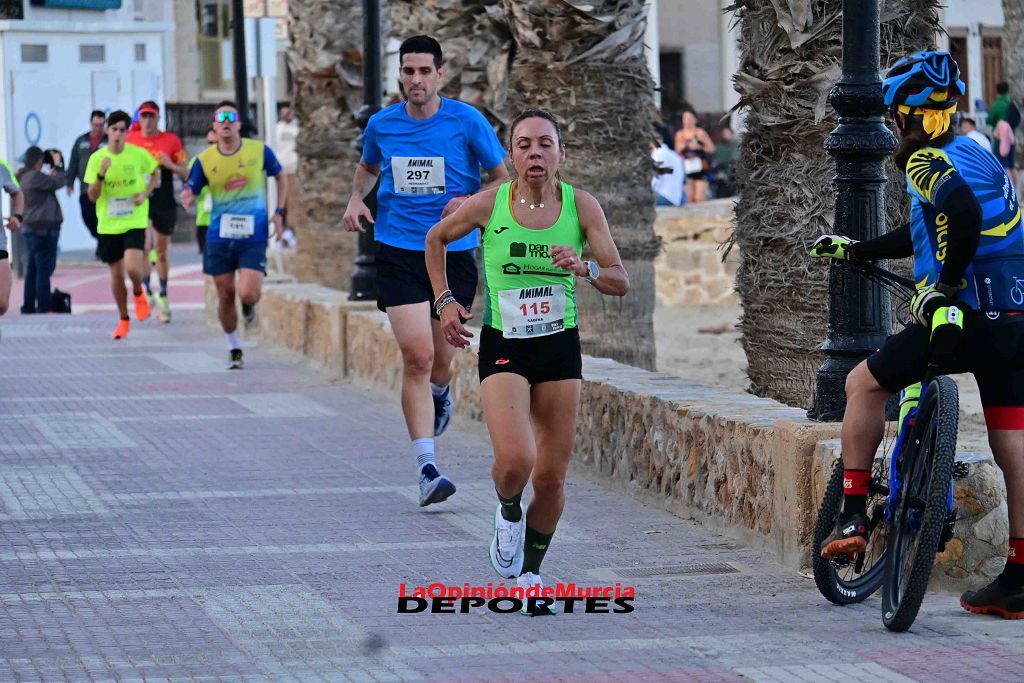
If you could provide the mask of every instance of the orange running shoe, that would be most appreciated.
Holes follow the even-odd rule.
[[[118,324],[113,334],[113,339],[115,340],[127,338],[130,326],[130,321],[127,319],[119,320]]]
[[[134,297],[135,307],[135,313],[137,321],[142,321],[146,319],[150,316],[151,310],[150,303],[145,291],[144,291]]]

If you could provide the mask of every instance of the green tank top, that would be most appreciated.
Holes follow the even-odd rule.
[[[516,222],[510,208],[511,182],[501,184],[497,193],[491,217],[483,232],[481,243],[483,258],[485,293],[484,324],[501,331],[506,338],[531,338],[557,333],[577,326],[577,309],[574,292],[575,274],[551,265],[550,250],[552,245],[572,246],[579,255],[585,245],[585,237],[580,225],[572,186],[561,182],[562,206],[558,220],[548,229],[529,229]]]

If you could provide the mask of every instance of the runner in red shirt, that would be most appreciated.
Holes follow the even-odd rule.
[[[185,179],[188,173],[187,159],[183,145],[179,137],[172,133],[159,130],[159,107],[154,101],[145,101],[139,107],[139,129],[128,132],[126,142],[145,148],[159,164],[160,180],[151,198],[149,211],[150,225],[156,232],[147,241],[151,246],[155,241],[156,265],[160,286],[158,298],[152,295],[150,280],[150,264],[147,259],[144,280],[147,294],[151,297],[159,319],[165,323],[170,323],[171,316],[167,295],[167,287],[169,270],[168,251],[170,237],[174,230],[177,218],[177,203],[174,191],[173,178],[174,173]]]

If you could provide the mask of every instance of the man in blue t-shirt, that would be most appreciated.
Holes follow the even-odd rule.
[[[481,168],[487,172],[489,186],[496,186],[509,177],[504,163],[506,153],[489,123],[476,109],[459,101],[440,97],[438,91],[444,78],[442,49],[435,39],[422,35],[407,39],[400,47],[400,80],[406,99],[371,116],[363,136],[363,153],[353,181],[352,194],[342,222],[348,232],[363,232],[361,218],[375,225],[378,307],[386,312],[403,356],[402,407],[420,471],[420,506],[443,501],[456,491],[453,483],[437,471],[434,455],[434,438],[446,429],[452,410],[449,385],[455,348],[445,342],[432,304],[433,294],[424,259],[426,232],[443,217],[457,210],[468,196],[481,190]],[[479,244],[476,231],[448,246],[447,273],[453,296],[469,310],[476,292],[477,269],[474,251]],[[363,201],[380,176],[376,221]]]

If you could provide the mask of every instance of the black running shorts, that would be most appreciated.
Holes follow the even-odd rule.
[[[574,379],[582,379],[582,361],[579,332],[577,326],[554,334],[528,339],[506,339],[499,330],[486,325],[482,328],[479,350],[479,376],[481,381],[494,374],[503,373],[513,373],[524,377],[530,385],[546,382]]]
[[[939,367],[942,374],[972,373],[977,381],[988,429],[1024,430],[1024,315],[1003,313],[994,318],[980,312],[971,312],[966,316],[963,337],[949,360]],[[867,359],[868,369],[882,387],[893,393],[921,379],[926,369],[929,356],[929,332],[921,325],[912,325],[889,337],[881,348]]]
[[[102,262],[110,265],[123,259],[125,250],[132,249],[144,250],[146,232],[146,228],[137,228],[118,234],[98,234],[98,240],[97,253]]]
[[[177,206],[161,207],[156,207],[151,204],[149,210],[149,217],[155,230],[161,234],[169,236],[173,234],[177,219]]]
[[[425,302],[431,305],[431,317],[439,319],[432,307],[434,296],[425,263],[425,252],[401,249],[377,242],[376,270],[378,293],[378,309],[384,311],[390,307]],[[447,252],[446,260],[448,285],[459,304],[470,311],[476,292],[478,273],[474,250]]]

